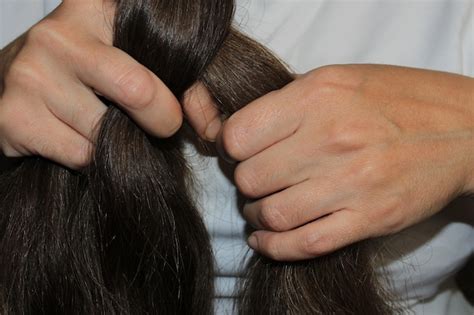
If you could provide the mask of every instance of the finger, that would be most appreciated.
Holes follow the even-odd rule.
[[[302,118],[302,113],[290,105],[293,99],[288,99],[282,90],[272,92],[251,103],[230,117],[225,123],[220,138],[217,142],[222,144],[223,148],[232,159],[239,161],[243,161],[295,133],[298,128]]]
[[[286,232],[281,232],[258,231],[253,233],[248,240],[249,246],[266,256],[274,260],[281,261],[296,261],[309,259],[328,254],[334,251],[350,244],[364,239],[370,237],[369,228],[358,215],[349,210],[342,210],[303,226],[297,229]]]
[[[291,141],[287,139],[276,144],[257,154],[249,159],[242,162],[236,167],[234,175],[236,185],[241,193],[250,198],[260,198],[301,182],[307,179],[310,175],[307,167],[309,163],[318,163],[312,159],[302,158],[298,155],[294,154],[298,149],[299,141]]]
[[[116,48],[103,45],[95,47],[94,56],[86,56],[76,68],[79,79],[103,95],[117,103],[144,129],[151,134],[160,137],[168,137],[174,134],[182,124],[182,114],[180,105],[176,98],[160,79],[125,53]]]
[[[288,231],[318,219],[335,211],[341,209],[349,194],[348,192],[342,191],[333,185],[312,180],[306,180],[306,181],[290,187],[265,198],[248,203],[244,207],[243,214],[248,223],[258,229],[263,229],[278,232]]]
[[[58,97],[51,97],[46,103],[51,112],[60,120],[72,128],[91,142],[95,142],[94,132],[96,131],[96,127],[100,120],[107,110],[107,106],[104,105],[92,91],[84,86],[70,82],[70,87],[67,92],[57,96]]]
[[[0,147],[1,149],[0,154],[0,158],[2,154],[6,157],[11,158],[15,158],[23,156],[25,156],[6,141],[4,140],[2,141],[0,141]]]
[[[89,140],[58,120],[54,121],[45,121],[43,125],[49,127],[36,133],[35,140],[31,145],[32,154],[40,155],[72,169],[79,169],[84,167],[90,162],[93,145]]]
[[[203,84],[199,83],[192,87],[185,93],[183,101],[183,108],[185,115],[192,127],[193,127],[200,137],[208,141],[214,142],[221,128],[222,124],[220,117],[220,114],[210,94]]]

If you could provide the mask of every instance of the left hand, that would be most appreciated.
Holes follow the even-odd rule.
[[[365,65],[346,65],[320,68],[300,77],[281,90],[273,92],[255,101],[236,113],[226,121],[218,138],[218,142],[232,159],[240,162],[235,171],[235,182],[240,191],[252,200],[244,206],[244,216],[257,230],[249,239],[250,246],[265,255],[277,260],[302,260],[329,253],[339,248],[364,239],[394,233],[433,215],[458,195],[474,191],[474,79],[453,74],[389,66]]]

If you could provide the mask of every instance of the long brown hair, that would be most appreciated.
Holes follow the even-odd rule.
[[[212,314],[213,282],[213,260],[207,230],[187,191],[190,173],[182,153],[183,133],[169,139],[155,139],[148,136],[124,113],[110,101],[104,100],[110,105],[97,134],[97,141],[92,164],[80,172],[71,171],[40,157],[25,158],[16,168],[3,174],[0,179],[0,305],[2,314]],[[292,81],[290,73],[270,52],[231,27],[234,5],[233,0],[117,0],[114,45],[128,53],[159,76],[179,99],[196,82],[202,82],[210,92],[223,115],[228,116],[251,101]],[[388,314],[392,311],[374,276],[369,255],[364,245],[358,244],[322,258],[296,263],[275,262],[255,254],[249,265],[238,298],[238,311],[243,314]]]

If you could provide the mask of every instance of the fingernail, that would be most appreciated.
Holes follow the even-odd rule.
[[[256,236],[252,234],[248,239],[248,244],[252,249],[257,250],[258,250],[258,240]]]
[[[207,140],[211,142],[215,142],[216,140],[216,138],[222,126],[222,122],[221,122],[219,117],[217,117],[209,124],[205,132],[205,136]]]

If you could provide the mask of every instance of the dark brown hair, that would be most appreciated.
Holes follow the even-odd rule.
[[[157,140],[148,136],[115,105],[105,100],[110,105],[98,132],[96,147],[91,165],[80,172],[71,171],[40,157],[25,158],[14,170],[4,173],[0,179],[0,304],[2,314],[212,314],[213,282],[213,261],[208,234],[201,218],[188,195],[189,173],[182,151],[182,133],[170,139]],[[198,80],[207,87],[223,115],[228,116],[251,101],[292,81],[290,73],[270,52],[231,27],[234,5],[233,0],[117,0],[114,45],[124,50],[159,76],[179,99]],[[391,310],[376,280],[365,245],[357,244],[328,256],[298,263],[273,262],[256,254],[251,261],[238,298],[238,311],[243,314],[389,314]]]

